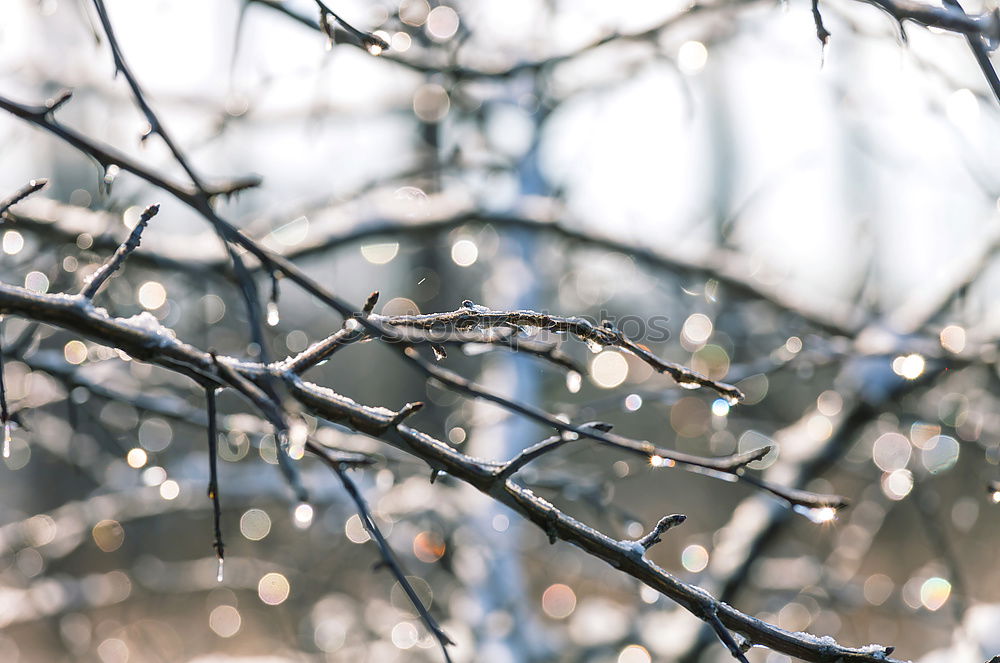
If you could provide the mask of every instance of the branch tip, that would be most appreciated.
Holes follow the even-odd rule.
[[[3,216],[9,208],[46,186],[49,180],[45,178],[36,178],[29,181],[28,183],[0,202],[0,216]]]
[[[380,293],[377,289],[371,293],[366,300],[362,309],[362,312],[365,317],[370,316],[379,299]]]
[[[649,550],[653,546],[661,541],[661,535],[670,529],[684,523],[687,517],[683,514],[673,514],[661,518],[651,531],[637,541],[645,550]]]
[[[420,401],[407,403],[395,414],[390,423],[390,427],[397,427],[407,418],[414,414],[424,407],[424,403]]]
[[[63,105],[71,99],[73,95],[73,91],[69,89],[65,89],[60,91],[57,95],[45,101],[46,113],[52,113],[59,109]]]
[[[827,46],[831,34],[825,27],[819,7],[819,0],[812,0],[812,12],[816,29],[817,39],[818,37],[823,47]]]

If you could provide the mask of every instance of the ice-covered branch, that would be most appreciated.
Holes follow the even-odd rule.
[[[271,365],[252,364],[211,355],[175,339],[164,327],[141,316],[139,320],[111,318],[82,298],[55,294],[42,295],[12,286],[0,285],[0,312],[19,314],[79,333],[124,350],[131,355],[188,375],[202,384],[234,387],[262,409],[273,407],[252,382],[271,370],[282,380],[292,396],[314,414],[386,442],[416,456],[429,465],[475,487],[513,509],[543,529],[551,538],[565,540],[593,555],[608,562],[659,591],[703,619],[716,615],[722,624],[748,641],[812,661],[877,661],[888,660],[882,650],[844,648],[831,640],[791,633],[765,623],[717,601],[702,590],[682,582],[654,564],[632,553],[631,549],[572,518],[526,488],[510,481],[496,481],[505,465],[471,457],[401,422],[408,408],[398,412],[362,405],[323,387],[304,382],[298,375]],[[597,431],[562,423],[561,429],[599,439]]]
[[[657,543],[661,542],[661,535],[667,531],[685,522],[687,517],[682,514],[673,514],[661,518],[651,531],[636,542],[644,549],[648,550]]]
[[[81,293],[83,297],[92,300],[103,286],[122,265],[129,255],[139,247],[142,233],[145,229],[150,219],[158,213],[160,206],[155,204],[146,208],[141,214],[139,219],[126,241],[122,243],[111,257],[89,277]]]
[[[4,216],[11,207],[46,186],[49,180],[42,178],[30,180],[28,183],[6,198],[0,201],[0,219]]]

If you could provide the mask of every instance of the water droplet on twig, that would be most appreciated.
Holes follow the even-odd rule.
[[[837,509],[832,506],[809,507],[802,505],[795,505],[793,508],[794,511],[804,516],[812,522],[819,524],[830,522],[836,519],[837,515]]]
[[[277,303],[273,300],[268,302],[267,307],[267,324],[272,327],[278,325],[280,321],[280,315]]]
[[[577,393],[580,391],[582,384],[582,377],[580,373],[576,371],[569,371],[566,375],[566,384],[567,388],[570,393]]]
[[[307,529],[312,523],[314,515],[314,509],[309,503],[302,502],[297,505],[293,511],[293,517],[294,525],[300,529]]]
[[[116,179],[120,172],[120,167],[115,164],[110,164],[104,168],[104,174],[101,181],[103,192],[107,195],[111,194],[112,187]]]

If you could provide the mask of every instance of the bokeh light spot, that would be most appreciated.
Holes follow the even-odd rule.
[[[276,572],[271,572],[262,576],[258,584],[258,596],[263,603],[274,606],[283,603],[288,597],[290,593],[290,585],[288,580],[283,574]]]
[[[935,611],[941,608],[949,598],[951,591],[951,584],[948,580],[938,577],[931,577],[922,584],[920,590],[920,599],[923,606],[931,611]]]
[[[175,480],[169,479],[160,484],[159,491],[162,498],[169,501],[178,498],[180,491],[180,486]]]
[[[440,5],[431,10],[427,17],[426,26],[427,31],[431,38],[437,41],[443,41],[449,39],[455,35],[459,26],[459,17],[456,11],[452,8],[444,5]]]
[[[240,530],[242,535],[247,539],[253,541],[257,541],[261,540],[267,536],[271,529],[271,520],[268,514],[260,509],[252,508],[243,513],[240,519]]]
[[[925,369],[926,362],[922,355],[916,354],[909,354],[911,355],[898,356],[892,360],[892,370],[898,375],[909,380],[913,380],[921,376]]]
[[[15,255],[23,249],[24,245],[24,240],[22,235],[16,230],[9,230],[4,233],[2,241],[2,246],[3,252],[7,255]]]
[[[607,389],[615,388],[624,382],[628,374],[629,367],[627,361],[618,351],[603,351],[592,359],[590,368],[592,381],[598,386]]]
[[[372,264],[381,265],[386,264],[393,260],[398,254],[399,250],[399,244],[395,242],[390,243],[381,243],[361,246],[360,250],[362,255],[365,260]]]
[[[370,536],[366,530],[359,516],[356,513],[348,518],[345,524],[345,534],[350,541],[357,544],[361,544],[370,540]]]
[[[677,57],[677,66],[683,73],[691,75],[699,72],[705,67],[708,57],[708,51],[704,44],[698,41],[688,41],[681,45]]]
[[[438,561],[444,554],[446,550],[446,545],[442,538],[433,532],[429,531],[422,531],[415,536],[413,542],[413,552],[415,557],[421,561],[427,563],[432,563]]]
[[[137,469],[142,467],[148,462],[148,456],[145,450],[138,448],[134,448],[129,450],[126,456],[126,461],[130,467]]]
[[[219,636],[225,638],[229,638],[237,634],[241,626],[242,621],[240,613],[235,607],[228,605],[221,605],[214,608],[211,612],[209,618],[209,627]]]
[[[907,467],[911,454],[911,444],[907,438],[897,432],[887,432],[882,435],[874,442],[872,450],[872,458],[877,467],[886,472],[890,472]]]
[[[574,591],[568,586],[564,584],[557,583],[551,585],[543,592],[542,599],[542,608],[546,615],[554,619],[564,619],[573,613],[576,607],[577,599]]]
[[[92,528],[92,535],[95,542],[100,549],[105,552],[112,552],[120,548],[123,543],[125,534],[125,530],[119,522],[114,520],[107,519],[99,522]]]
[[[682,341],[687,341],[690,345],[699,346],[705,343],[709,338],[713,331],[713,322],[705,315],[700,313],[696,313],[689,316],[683,324],[681,335]]]
[[[652,659],[647,649],[638,644],[632,644],[625,647],[619,654],[617,659],[617,663],[651,663]]]
[[[681,558],[681,562],[683,567],[690,572],[695,573],[701,572],[707,567],[709,560],[709,553],[702,545],[693,544],[688,546],[682,551]]]
[[[416,116],[422,121],[428,123],[435,123],[440,121],[448,114],[450,107],[450,98],[444,87],[435,83],[428,83],[419,87],[413,95],[413,109]]]
[[[883,475],[881,482],[883,493],[890,499],[896,501],[903,499],[912,491],[914,481],[912,473],[908,470],[904,469],[899,469]]]
[[[477,245],[469,239],[461,239],[454,243],[451,250],[451,256],[454,263],[459,266],[464,267],[470,266],[477,261],[479,253]]]
[[[73,365],[78,365],[82,363],[87,359],[88,351],[84,343],[78,340],[71,340],[63,347],[64,357],[67,362]]]
[[[939,336],[941,347],[949,352],[956,354],[963,352],[966,346],[966,332],[964,328],[956,325],[949,325],[942,329]]]
[[[156,281],[147,281],[141,285],[138,291],[138,300],[141,306],[148,310],[155,310],[160,308],[165,304],[167,295],[166,291],[163,285]]]

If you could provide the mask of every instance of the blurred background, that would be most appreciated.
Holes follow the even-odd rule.
[[[839,0],[820,5],[832,41],[822,49],[807,2],[385,1],[338,0],[332,9],[361,30],[377,30],[392,48],[376,58],[346,39],[327,44],[314,2],[108,0],[107,8],[125,55],[154,107],[199,174],[211,183],[256,174],[263,184],[218,202],[221,214],[356,305],[380,289],[380,313],[452,311],[462,302],[610,319],[661,356],[740,386],[748,399],[734,408],[706,390],[686,391],[624,354],[557,338],[581,371],[566,371],[529,356],[472,345],[441,363],[493,389],[578,421],[605,420],[623,434],[695,454],[722,455],[776,441],[781,449],[752,466],[773,482],[848,496],[854,504],[831,522],[817,523],[747,485],[660,467],[582,441],[543,459],[520,475],[538,494],[614,538],[637,538],[668,512],[689,517],[648,555],[667,570],[764,620],[852,645],[893,644],[900,659],[979,663],[1000,652],[999,497],[986,488],[1000,477],[997,352],[998,218],[998,110],[962,36],[897,24],[871,5]],[[375,550],[336,477],[308,458],[301,462],[312,509],[299,508],[277,469],[271,428],[241,400],[223,393],[220,481],[227,555],[224,582],[216,582],[202,390],[188,380],[54,328],[37,327],[33,342],[17,345],[29,322],[9,317],[3,325],[7,397],[21,416],[0,481],[0,659],[11,662],[74,661],[440,661],[443,657]],[[431,485],[425,465],[381,443],[306,416],[316,440],[378,455],[376,466],[352,473],[422,598],[456,642],[455,661],[715,662],[733,659],[697,619],[609,566],[522,523],[514,514],[447,476]],[[100,297],[114,316],[149,312],[194,346],[248,358],[259,357],[221,245],[203,220],[177,200],[126,173],[109,172],[47,133],[1,113],[0,195],[42,176],[51,182],[3,221],[1,279],[40,292],[72,291],[114,250],[147,204],[162,203],[134,257]],[[0,94],[32,105],[72,88],[58,120],[183,183],[185,177],[158,136],[139,141],[146,125],[113,61],[92,4],[69,0],[0,0]],[[366,404],[398,408],[408,401],[427,401],[412,424],[472,455],[504,460],[550,433],[503,410],[432,385],[375,343],[348,348],[308,377]],[[272,356],[292,355],[340,327],[342,320],[290,284],[283,284],[267,328]],[[791,661],[786,655],[753,649],[753,663]]]

